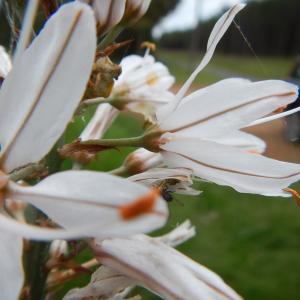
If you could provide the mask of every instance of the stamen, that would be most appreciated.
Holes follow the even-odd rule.
[[[146,83],[150,86],[152,86],[156,84],[159,78],[155,73],[152,73],[148,75],[146,79]]]
[[[300,196],[298,192],[297,191],[290,188],[287,188],[283,189],[283,190],[289,193],[293,196],[297,203],[298,207],[300,207]]]
[[[276,113],[276,114],[284,112],[284,111],[287,107],[287,105],[280,107],[275,110],[274,113]]]
[[[155,52],[156,50],[156,44],[152,43],[148,41],[144,41],[141,45],[140,47],[142,48],[146,48],[146,50],[144,56],[145,57],[147,57],[150,53],[150,51]]]
[[[285,117],[286,116],[296,113],[300,111],[300,107],[298,107],[284,112],[273,115],[263,118],[257,120],[251,123],[247,126],[245,127],[248,127],[261,124],[268,122]]]
[[[119,207],[119,212],[121,216],[124,220],[129,220],[137,217],[143,214],[149,213],[153,210],[156,200],[157,200],[160,193],[158,189],[152,189],[148,194],[139,198],[133,202],[130,203]]]

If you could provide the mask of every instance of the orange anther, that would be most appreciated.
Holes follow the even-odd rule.
[[[287,105],[280,107],[275,110],[274,113],[281,113],[286,109]]]
[[[257,150],[255,149],[251,149],[247,151],[248,153],[253,154],[259,154],[261,153]]]
[[[283,190],[289,193],[293,196],[296,201],[298,206],[300,207],[300,196],[298,192],[290,188],[286,188]]]
[[[158,189],[152,189],[147,195],[143,196],[132,202],[128,204],[119,207],[119,211],[122,218],[126,220],[129,220],[139,216],[150,212],[153,210],[156,200],[157,200],[160,193]]]
[[[156,46],[155,44],[148,41],[144,41],[141,45],[140,47],[143,48],[147,48],[154,52],[155,50],[156,52]]]

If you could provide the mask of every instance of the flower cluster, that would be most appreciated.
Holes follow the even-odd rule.
[[[238,78],[224,80],[186,95],[195,77],[209,62],[218,43],[236,15],[245,6],[240,4],[234,6],[222,16],[216,24],[208,41],[206,54],[198,67],[176,95],[170,89],[175,80],[167,68],[146,51],[144,56],[131,55],[123,58],[118,66],[107,57],[117,45],[112,43],[123,28],[136,22],[145,14],[150,4],[150,0],[92,0],[77,0],[60,6],[29,45],[37,4],[30,0],[13,64],[4,49],[0,48],[0,75],[2,83],[0,91],[0,191],[1,202],[0,225],[0,264],[1,268],[0,283],[3,299],[13,300],[36,287],[25,286],[22,259],[24,240],[53,241],[49,250],[48,277],[44,284],[51,297],[53,290],[82,271],[98,267],[87,286],[71,290],[65,295],[64,300],[87,299],[141,299],[137,296],[127,298],[134,287],[140,285],[167,299],[240,299],[239,295],[223,282],[221,278],[203,266],[191,260],[173,248],[196,234],[188,220],[166,236],[150,237],[144,234],[164,226],[168,218],[168,202],[174,193],[197,195],[201,192],[192,189],[194,177],[232,187],[240,192],[255,193],[270,196],[290,196],[288,186],[300,178],[300,165],[264,158],[265,142],[240,130],[256,122],[263,122],[263,117],[295,100],[298,92],[294,85],[276,80],[253,82]],[[143,115],[145,122],[144,136],[124,139],[101,139],[122,109]],[[98,152],[123,146],[132,146],[138,148],[127,157],[122,166],[108,173],[82,170],[83,165],[93,160]],[[70,144],[64,144],[64,134],[69,123],[91,105],[98,105],[93,116],[78,138]],[[81,239],[94,255],[93,259],[76,266],[68,241]],[[72,169],[62,171],[61,162],[67,155],[74,159]],[[28,209],[41,217],[33,219]],[[77,242],[75,252],[83,245]],[[91,100],[87,95],[96,95]],[[55,162],[50,160],[55,155]]]

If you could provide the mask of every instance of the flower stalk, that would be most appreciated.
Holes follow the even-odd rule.
[[[39,164],[30,164],[27,166],[23,168],[17,170],[13,172],[9,175],[10,180],[16,182],[20,180],[24,179],[36,173],[38,173],[44,170],[45,168],[43,165],[38,163]]]
[[[143,147],[144,143],[145,136],[143,134],[142,136],[126,138],[114,139],[109,139],[89,140],[80,142],[80,145],[92,146],[93,145],[98,146],[102,146],[107,148],[126,147]]]

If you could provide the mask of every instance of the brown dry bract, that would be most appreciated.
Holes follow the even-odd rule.
[[[89,163],[92,159],[94,159],[97,153],[106,150],[110,149],[114,149],[115,148],[111,146],[93,145],[81,144],[81,140],[80,139],[76,139],[75,141],[69,144],[64,145],[62,148],[58,149],[58,153],[64,158],[69,157],[83,164]]]

